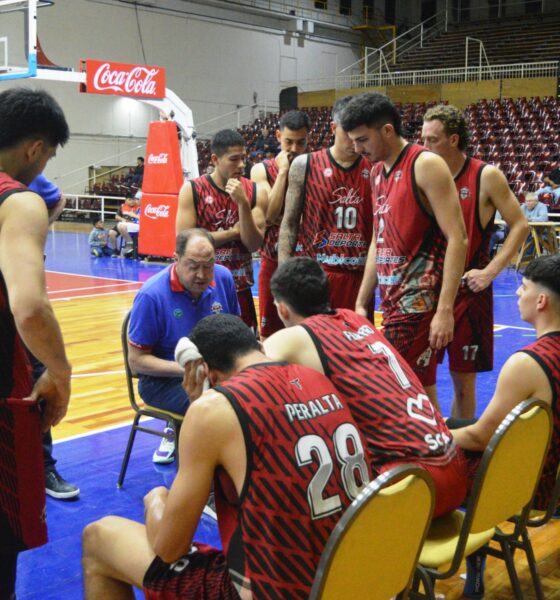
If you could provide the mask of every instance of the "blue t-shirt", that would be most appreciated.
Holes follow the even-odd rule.
[[[207,316],[223,312],[236,315],[241,315],[233,278],[229,270],[221,265],[214,265],[214,281],[196,301],[182,286],[178,280],[174,264],[160,272],[145,283],[136,296],[133,304],[129,328],[129,341],[131,345],[150,352],[159,358],[173,361],[175,346],[180,338],[188,335],[198,321]]]

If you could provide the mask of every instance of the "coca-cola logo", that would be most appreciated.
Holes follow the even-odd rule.
[[[147,160],[148,164],[167,164],[168,162],[168,153],[163,153],[162,151],[162,153],[155,155],[157,154],[152,154],[150,153]]]
[[[169,213],[170,205],[161,204],[156,206],[149,203],[146,206],[144,210],[144,215],[149,218],[155,220],[159,218],[169,218]]]
[[[96,61],[85,60],[86,72],[86,91],[94,93],[123,95],[156,98],[165,98],[165,70],[160,67]]]

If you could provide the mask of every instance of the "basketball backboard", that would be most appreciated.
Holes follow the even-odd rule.
[[[0,0],[0,80],[25,78],[35,76],[37,69],[37,7],[53,5],[53,0]]]

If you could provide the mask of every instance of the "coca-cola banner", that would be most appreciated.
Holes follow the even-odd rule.
[[[145,97],[155,99],[165,98],[165,69],[161,67],[138,65],[92,60],[81,61],[81,70],[86,72],[86,84],[79,87],[82,92],[102,94],[121,95],[135,97]]]
[[[179,191],[183,182],[183,177],[177,131],[175,123],[171,121],[150,123],[146,151],[140,217],[139,250],[141,254],[172,257],[175,246],[175,224]]]

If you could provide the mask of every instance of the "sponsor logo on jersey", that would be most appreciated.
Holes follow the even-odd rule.
[[[462,187],[460,190],[460,197],[463,201],[464,200],[470,197],[470,191],[468,187]]]
[[[394,177],[394,179],[397,183],[402,177],[402,170],[399,170],[395,172]]]
[[[291,379],[289,383],[295,386],[298,390],[302,391],[303,389],[299,378],[296,378],[292,380]]]
[[[223,307],[221,303],[219,302],[214,302],[211,307],[212,312],[216,314],[220,313],[223,311]]]
[[[352,188],[341,187],[333,191],[331,200],[329,200],[329,204],[354,205],[361,204],[363,200],[361,196],[359,195],[359,191]]]
[[[431,348],[427,348],[419,357],[416,362],[417,366],[424,368],[428,367],[432,356],[432,352],[433,352]]]
[[[312,243],[313,247],[320,249],[325,248],[328,244],[329,243],[328,238],[328,231],[324,230],[322,230],[316,234]]]
[[[169,213],[170,205],[161,204],[156,206],[149,203],[146,206],[144,210],[144,215],[149,218],[155,220],[159,218],[169,218]]]
[[[323,170],[323,172],[324,176],[328,178],[332,177],[333,173],[333,169],[328,167]]]
[[[361,174],[363,179],[368,179],[370,175],[370,173],[368,169],[363,169]]]
[[[210,196],[206,196],[205,201],[205,203],[211,205],[214,201],[213,197],[209,195]]]
[[[175,308],[173,312],[173,316],[177,319],[179,319],[183,317],[183,313],[182,309],[179,308]]]

